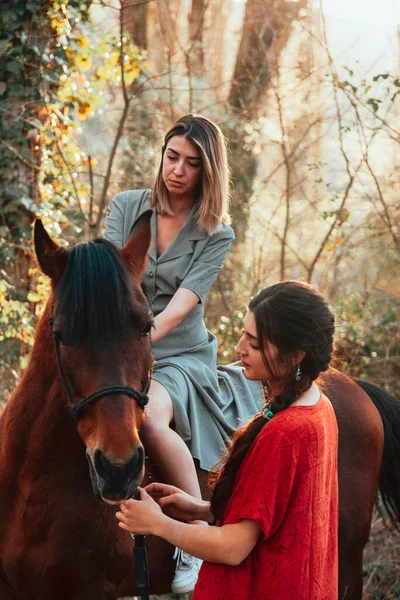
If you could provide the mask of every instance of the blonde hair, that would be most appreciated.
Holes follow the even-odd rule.
[[[170,139],[176,136],[183,136],[198,148],[202,161],[202,170],[199,199],[199,207],[196,215],[199,230],[211,234],[215,233],[221,224],[230,224],[229,205],[230,198],[229,189],[230,177],[227,156],[226,141],[219,127],[208,119],[202,116],[189,114],[177,120],[167,133],[161,151],[161,160],[152,189],[150,204],[161,214],[172,215],[172,211],[168,198],[168,192],[163,179],[162,172],[164,152]]]

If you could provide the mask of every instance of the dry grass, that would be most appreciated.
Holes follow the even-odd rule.
[[[363,600],[400,600],[400,532],[388,530],[383,521],[378,515],[374,515],[370,538],[364,553],[364,589]]]

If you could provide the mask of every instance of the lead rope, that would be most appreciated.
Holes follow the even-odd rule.
[[[149,581],[148,568],[147,553],[145,545],[145,536],[140,534],[131,534],[131,535],[135,542],[133,550],[136,583],[140,596],[141,600],[149,600]],[[133,496],[135,500],[141,500],[139,490],[136,490]]]

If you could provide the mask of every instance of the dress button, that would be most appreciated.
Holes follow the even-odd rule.
[[[153,277],[153,273],[151,270],[149,273],[149,277],[153,278],[151,277]]]

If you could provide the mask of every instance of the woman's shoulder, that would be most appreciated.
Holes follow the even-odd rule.
[[[208,236],[210,240],[216,241],[219,240],[234,240],[235,238],[235,234],[231,226],[230,225],[221,223],[216,231],[212,234]]]
[[[151,190],[149,189],[140,189],[138,190],[128,190],[117,193],[112,200],[111,203],[117,206],[126,208],[129,206],[135,207],[143,204],[147,201]]]
[[[322,393],[319,400],[316,404],[308,406],[292,406],[276,414],[263,429],[261,433],[279,440],[281,445],[299,445],[303,447],[311,444],[318,439],[320,435],[330,432],[334,435],[337,431],[337,423],[333,408],[328,398]]]

